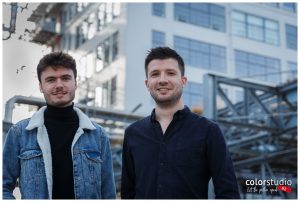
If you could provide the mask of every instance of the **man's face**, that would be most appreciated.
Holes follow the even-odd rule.
[[[43,93],[47,104],[57,107],[63,107],[70,106],[75,96],[75,91],[77,87],[76,81],[75,80],[73,71],[62,66],[59,66],[55,68],[55,69],[49,66],[41,73],[41,81],[39,85],[40,89],[40,92]]]
[[[144,81],[151,95],[155,101],[159,105],[172,105],[178,102],[181,97],[183,88],[186,84],[187,78],[181,75],[181,74],[178,62],[174,59],[171,58],[167,59],[156,59],[151,61],[148,65],[148,73],[147,71],[148,78]]]

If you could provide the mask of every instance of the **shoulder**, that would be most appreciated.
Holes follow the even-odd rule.
[[[28,118],[26,119],[22,119],[24,120],[19,121],[11,126],[10,130],[25,130],[25,129],[29,123],[31,119],[32,118]]]
[[[144,118],[137,121],[136,121],[127,127],[125,131],[128,132],[136,130],[139,130],[149,128],[149,127],[151,123],[151,118],[152,117],[148,116]]]
[[[209,127],[207,128],[214,127],[218,127],[218,124],[213,120],[203,116],[200,116],[192,112],[191,112],[188,117],[189,121],[195,122],[197,124],[201,125],[201,127]]]
[[[30,118],[26,119],[25,119],[18,122],[14,124],[9,128],[8,132],[4,134],[5,139],[26,137],[28,137],[24,135],[29,133],[28,132],[26,129],[27,126],[30,120]]]
[[[187,127],[197,128],[197,130],[203,134],[204,134],[205,138],[209,138],[208,139],[217,137],[221,136],[222,138],[223,134],[220,128],[220,127],[217,122],[213,120],[203,116],[200,116],[191,112],[188,117],[186,121],[186,122]]]
[[[95,128],[94,130],[91,130],[91,133],[94,133],[98,135],[103,138],[108,139],[109,134],[108,136],[108,134],[102,126],[95,122],[91,121],[91,122]]]

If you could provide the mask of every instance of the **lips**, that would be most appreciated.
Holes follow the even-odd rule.
[[[159,88],[156,90],[161,91],[168,91],[170,89],[166,88]]]
[[[68,93],[66,92],[56,92],[52,93],[52,95],[64,95]]]

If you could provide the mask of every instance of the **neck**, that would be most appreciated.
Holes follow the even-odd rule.
[[[182,110],[184,108],[184,104],[182,98],[180,98],[180,100],[172,105],[159,105],[157,104],[155,108],[155,112],[156,120],[160,122],[160,121],[167,120],[171,121],[173,119],[173,115],[179,110]]]
[[[47,104],[47,108],[45,112],[45,116],[48,117],[57,118],[61,118],[63,119],[68,117],[72,117],[76,116],[76,113],[73,108],[73,102],[72,105],[65,107],[58,107],[51,105]]]

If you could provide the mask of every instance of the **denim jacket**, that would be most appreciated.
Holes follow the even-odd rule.
[[[14,199],[13,192],[17,180],[19,177],[19,185],[22,199],[52,199],[52,161],[50,144],[46,128],[44,124],[44,112],[47,107],[43,107],[38,111],[29,119],[22,120],[13,126],[9,131],[4,145],[3,156],[3,199]],[[73,107],[79,118],[79,127],[74,137],[71,149],[73,164],[74,190],[76,199],[114,199],[116,196],[114,179],[110,146],[109,140],[103,129],[99,125],[92,123],[86,115],[77,108]]]

